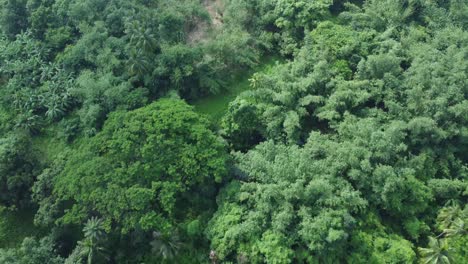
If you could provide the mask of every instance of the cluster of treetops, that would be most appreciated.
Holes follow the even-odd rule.
[[[0,0],[0,264],[66,263],[432,263],[468,263],[468,164],[468,1],[460,0],[149,0]],[[222,119],[216,123],[193,109],[191,101],[228,90],[231,77],[251,69],[273,54],[283,59],[266,72],[251,75],[250,88],[232,101]],[[33,232],[19,242],[10,242],[8,234],[21,221],[8,221],[8,216],[30,212]]]

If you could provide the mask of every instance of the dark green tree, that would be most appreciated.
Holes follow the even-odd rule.
[[[30,189],[35,180],[36,174],[38,170],[38,161],[36,155],[31,149],[31,142],[28,135],[24,133],[18,132],[14,134],[9,134],[0,139],[0,205],[22,207],[27,206],[30,202]]]
[[[27,12],[26,5],[27,0],[3,0],[0,2],[1,12],[0,19],[0,23],[1,29],[5,35],[12,39],[18,34],[19,34],[23,31],[26,31],[28,24],[28,19],[27,21],[28,16]]]
[[[152,251],[156,256],[161,258],[166,261],[170,261],[175,259],[179,253],[182,244],[178,235],[176,232],[171,232],[168,234],[163,234],[159,232],[153,232],[153,239],[151,242]]]

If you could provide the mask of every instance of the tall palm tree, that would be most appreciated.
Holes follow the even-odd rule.
[[[84,235],[86,239],[89,239],[95,242],[99,241],[100,240],[104,237],[105,233],[102,222],[102,220],[97,218],[98,217],[92,217],[92,218],[88,220],[83,229]]]
[[[163,234],[159,232],[153,232],[153,240],[151,243],[152,249],[155,254],[161,257],[165,260],[169,260],[174,259],[177,255],[183,243],[180,242],[178,234],[174,232],[168,235]]]
[[[441,239],[439,240],[433,237],[429,237],[429,241],[428,248],[418,248],[419,253],[421,256],[421,264],[450,264],[452,261],[450,254],[452,250],[445,239]]]
[[[105,249],[96,242],[91,239],[85,239],[82,241],[78,242],[79,248],[80,246],[79,255],[82,257],[86,257],[87,261],[87,264],[92,264],[93,262],[94,257],[96,253],[100,253],[104,252]]]
[[[102,224],[102,220],[96,217],[92,217],[92,218],[88,220],[83,229],[85,240],[80,243],[84,251],[83,253],[87,252],[87,263],[92,264],[92,260],[96,252],[100,253],[104,251],[104,248],[99,245],[99,243],[105,235],[104,229]]]
[[[87,258],[87,264],[92,264],[95,255],[99,253],[103,253],[105,248],[100,245],[100,243],[105,236],[105,232],[102,224],[102,220],[95,217],[90,218],[83,229],[84,235],[84,240],[78,242],[77,247],[73,250],[72,254],[68,257],[65,263],[80,263],[83,258]]]
[[[135,20],[128,24],[126,32],[130,37],[129,41],[132,46],[147,53],[153,53],[157,51],[159,47],[158,46],[157,37],[150,26]]]
[[[128,61],[130,74],[134,76],[140,77],[140,78],[147,74],[150,70],[150,61],[149,61],[147,56],[140,51],[138,51],[134,49],[132,49],[130,53],[130,56]]]

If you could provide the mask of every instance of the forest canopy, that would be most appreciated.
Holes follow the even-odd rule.
[[[468,262],[468,1],[457,0],[195,0],[0,0],[0,264],[68,263],[410,263],[453,264]]]

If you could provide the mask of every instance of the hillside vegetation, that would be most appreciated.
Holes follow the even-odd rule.
[[[28,0],[0,0],[0,264],[191,263],[373,263],[410,263],[443,264],[468,263],[468,1],[457,0]]]

